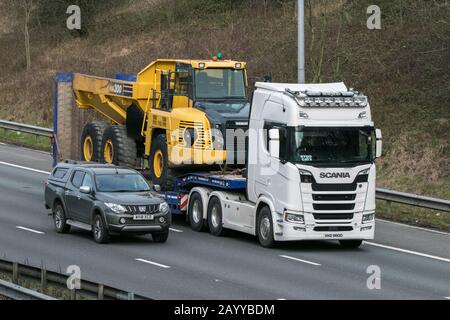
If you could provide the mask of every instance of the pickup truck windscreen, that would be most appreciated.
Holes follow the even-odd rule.
[[[325,128],[300,127],[298,128],[288,128],[286,138],[288,147],[287,154],[291,157],[290,161],[297,163],[364,163],[374,161],[375,140],[373,128],[365,127]]]
[[[104,174],[100,175],[96,175],[95,178],[96,187],[98,192],[145,192],[151,190],[149,185],[141,175],[137,174]]]

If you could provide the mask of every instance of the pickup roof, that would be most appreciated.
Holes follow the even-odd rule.
[[[111,165],[104,165],[92,163],[67,162],[59,163],[53,170],[45,184],[45,207],[52,210],[55,229],[58,233],[68,233],[72,226],[93,232],[94,240],[99,243],[108,243],[110,234],[117,234],[130,233],[139,235],[152,234],[154,242],[163,242],[167,241],[171,219],[170,209],[165,201],[153,193],[152,189],[142,175],[137,171],[118,167]]]

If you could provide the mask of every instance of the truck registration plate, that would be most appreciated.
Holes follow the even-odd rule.
[[[154,218],[154,216],[153,215],[145,214],[141,214],[139,215],[135,215],[133,216],[133,220],[153,220]]]

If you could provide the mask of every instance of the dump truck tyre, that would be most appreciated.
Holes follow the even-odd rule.
[[[101,122],[90,122],[84,126],[81,138],[81,160],[85,161],[96,162],[101,162],[101,154],[102,146],[103,134],[106,124]]]
[[[173,182],[173,177],[169,168],[168,163],[168,151],[166,139],[165,134],[158,134],[153,140],[151,147],[149,163],[150,167],[150,176],[153,184],[160,186],[162,190],[169,190]]]
[[[136,142],[133,138],[128,137],[126,127],[121,125],[112,125],[107,127],[103,135],[103,138],[101,152],[101,159],[103,163],[108,163],[120,166],[133,168],[136,166],[137,150]]]

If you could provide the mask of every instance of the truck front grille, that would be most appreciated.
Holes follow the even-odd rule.
[[[317,220],[349,220],[353,219],[354,215],[353,213],[314,213],[313,215],[316,221]]]
[[[322,211],[341,210],[353,210],[355,206],[355,204],[354,203],[346,204],[335,203],[325,204],[318,204],[314,203],[313,206],[314,210]]]
[[[357,187],[357,183],[355,182],[356,183],[346,184],[326,184],[312,183],[312,190],[315,191],[355,191]]]
[[[356,196],[356,194],[313,194],[312,196],[314,201],[350,201],[355,200]]]
[[[353,227],[349,226],[319,226],[321,227],[316,227],[315,226],[314,231],[321,232],[326,232],[343,231],[352,231],[353,229]]]

